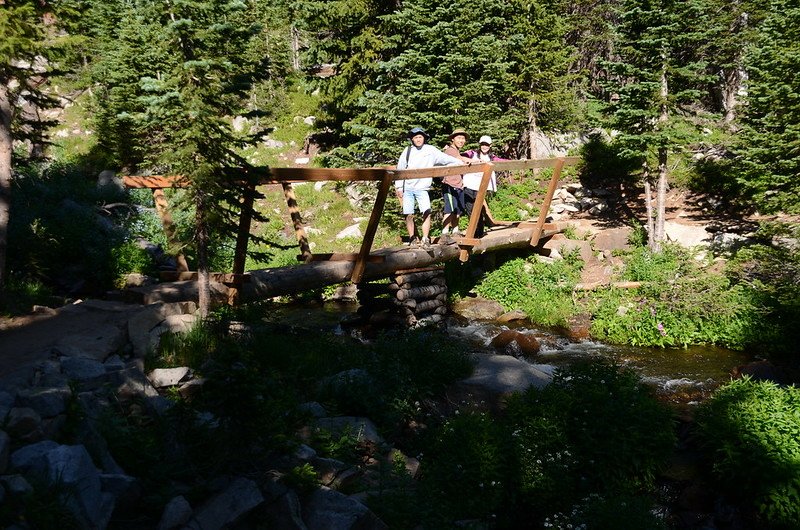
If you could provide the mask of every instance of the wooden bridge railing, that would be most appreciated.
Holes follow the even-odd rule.
[[[299,259],[306,262],[321,259],[354,261],[351,277],[351,282],[358,283],[362,277],[385,205],[388,196],[394,181],[462,174],[466,172],[482,172],[482,180],[476,196],[476,204],[484,207],[474,208],[464,237],[457,242],[460,248],[459,259],[464,262],[468,259],[470,251],[480,240],[474,237],[480,218],[484,210],[491,215],[484,203],[492,171],[516,171],[550,167],[554,170],[536,223],[522,222],[517,226],[534,228],[529,245],[536,246],[539,242],[552,198],[565,165],[575,165],[579,160],[578,156],[561,158],[521,160],[477,164],[470,166],[449,166],[420,169],[400,170],[388,168],[343,169],[339,168],[284,168],[262,167],[253,169],[250,176],[255,175],[258,185],[275,184],[282,185],[301,253]],[[295,182],[315,182],[319,181],[378,181],[378,191],[359,252],[354,254],[315,255],[311,253],[292,185]],[[250,231],[255,190],[251,180],[242,178],[242,189],[241,209],[233,267],[233,278],[243,278],[244,267]],[[164,202],[162,188],[183,187],[189,185],[181,176],[126,176],[122,179],[128,188],[152,188],[156,200]],[[171,220],[166,209],[158,208],[167,236],[172,235]],[[244,170],[233,170],[232,177],[245,176]]]

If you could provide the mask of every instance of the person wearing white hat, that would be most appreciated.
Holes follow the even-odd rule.
[[[478,150],[471,149],[463,153],[463,156],[472,159],[474,164],[497,161],[508,160],[497,156],[491,152],[492,139],[489,135],[484,135],[479,138],[479,146]],[[482,180],[483,173],[468,173],[463,176],[465,203],[465,209],[468,216],[471,216],[475,202],[476,197]],[[497,187],[496,176],[495,172],[492,171],[487,191],[496,191]],[[476,230],[475,237],[481,237],[484,232],[483,214],[481,215]]]
[[[431,209],[431,204],[428,192],[432,184],[432,177],[414,179],[398,180],[395,183],[397,197],[401,200],[406,222],[410,246],[420,243],[416,236],[416,231],[414,215],[416,203],[423,218],[421,227],[422,233],[421,245],[426,248],[430,245]],[[461,165],[462,161],[445,154],[435,147],[426,143],[429,138],[428,132],[419,127],[414,127],[408,132],[407,137],[411,143],[400,155],[397,165],[397,170],[428,168],[438,166]]]

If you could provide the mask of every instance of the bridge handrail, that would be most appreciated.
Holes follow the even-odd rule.
[[[253,185],[251,177],[256,176],[258,185],[278,184],[282,185],[301,250],[301,255],[306,262],[312,257],[291,184],[297,182],[340,181],[379,181],[378,193],[362,244],[353,268],[352,281],[356,284],[361,278],[391,185],[394,181],[462,174],[468,172],[483,172],[481,184],[477,192],[476,204],[483,205],[492,171],[510,171],[554,167],[554,172],[530,243],[535,246],[538,242],[547,211],[563,166],[578,164],[580,157],[561,157],[555,158],[486,162],[475,164],[399,170],[392,167],[354,168],[293,168],[264,166],[246,169],[228,169],[227,175],[233,177],[233,182],[239,181],[244,189],[240,222],[233,267],[234,274],[243,275],[247,242],[249,235],[253,197]],[[191,183],[181,175],[152,175],[148,176],[122,176],[124,185],[130,188],[148,188],[153,190],[154,195],[159,194],[162,202],[166,203],[160,190],[175,187],[188,187]],[[471,216],[465,236],[461,243],[460,259],[464,261],[468,258],[469,248],[475,244],[474,234],[483,208],[475,208]],[[162,221],[168,234],[170,219],[162,213]]]

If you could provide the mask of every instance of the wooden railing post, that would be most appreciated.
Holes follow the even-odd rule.
[[[302,220],[297,203],[293,188],[289,182],[283,182],[282,185],[285,197],[293,224],[300,249],[302,261],[307,262],[311,260],[312,256],[308,242],[307,235],[302,224]]]
[[[176,269],[178,273],[185,272],[189,270],[188,264],[183,254],[179,249],[180,247],[176,240],[175,234],[176,234],[174,223],[168,208],[168,202],[162,188],[153,188],[152,192],[156,210],[161,220],[164,231],[171,249],[176,251]]]
[[[388,194],[393,182],[393,174],[387,170],[384,176],[380,183],[374,206],[371,213],[359,253],[352,272],[351,278],[351,282],[355,284],[359,283],[362,278],[370,251],[385,204]]]
[[[480,218],[483,214],[483,206],[492,172],[493,168],[493,164],[489,162],[484,164],[484,169],[480,186],[477,192],[469,222],[465,235],[465,243],[470,244],[475,237],[475,234]],[[463,262],[467,261],[470,252],[466,248],[462,248],[459,254],[459,260]]]
[[[244,190],[241,207],[233,264],[233,275],[243,275],[245,267],[252,220],[254,199],[256,194],[255,185],[247,185]]]
[[[533,231],[530,244],[533,248],[538,245],[543,227],[547,216],[552,199],[560,177],[561,171],[565,162],[565,158],[562,157],[557,159],[554,168],[553,174],[536,224]]]

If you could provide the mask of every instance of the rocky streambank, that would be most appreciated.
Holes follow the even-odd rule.
[[[401,461],[412,479],[419,469],[419,461],[404,454],[381,437],[369,417],[331,416],[319,402],[302,404],[310,419],[297,435],[304,443],[291,454],[276,455],[273,467],[234,474],[225,473],[209,480],[202,496],[179,484],[171,487],[178,492],[163,507],[157,521],[140,518],[147,495],[137,469],[124,469],[115,459],[104,436],[104,424],[111,409],[124,416],[170,424],[176,401],[168,396],[177,394],[188,401],[204,389],[205,379],[187,367],[145,370],[144,356],[155,347],[164,333],[186,333],[194,324],[196,307],[193,302],[161,303],[144,306],[111,302],[89,301],[56,310],[41,310],[24,345],[20,327],[2,332],[0,339],[7,360],[17,360],[24,352],[28,362],[4,366],[0,394],[0,504],[22,507],[22,499],[40,489],[55,492],[71,517],[83,528],[106,528],[113,520],[135,520],[147,527],[163,529],[248,527],[256,521],[274,528],[387,528],[363,503],[379,483],[382,470]],[[499,397],[529,387],[546,385],[552,374],[511,356],[475,355],[476,372],[450,391],[455,394]],[[363,458],[357,465],[319,456],[313,445],[320,431],[335,439],[346,434],[355,436]],[[300,491],[284,478],[290,471],[308,465],[316,477],[314,491]],[[196,422],[213,422],[217,419],[198,411]],[[28,528],[25,514],[20,512],[16,528]],[[352,374],[339,374],[340,384],[346,384]],[[240,324],[230,326],[232,334],[244,332]]]

